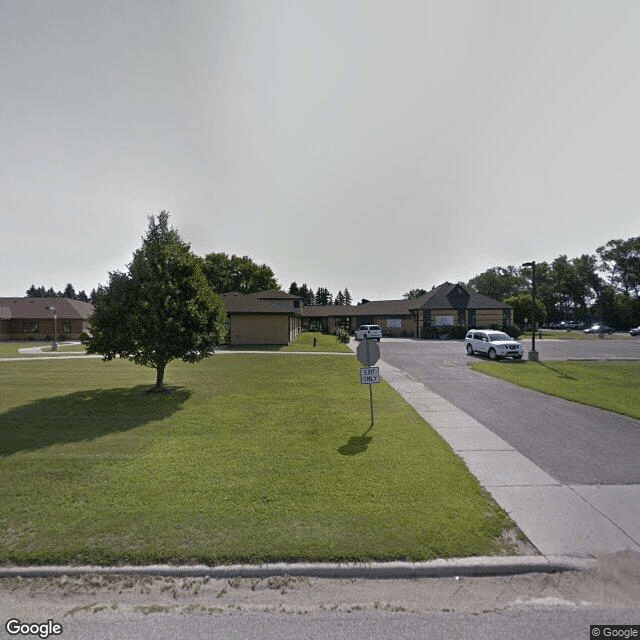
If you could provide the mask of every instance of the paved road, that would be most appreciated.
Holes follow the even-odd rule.
[[[381,359],[406,372],[488,428],[549,474],[564,484],[581,485],[605,484],[609,485],[640,484],[640,421],[569,402],[522,388],[473,371],[467,366],[477,358],[466,356],[461,341],[426,341],[403,339],[384,339],[381,343]],[[606,339],[584,341],[536,341],[536,347],[545,366],[553,367],[553,360],[572,358],[640,358],[640,340],[615,341]],[[519,363],[500,361],[494,366],[518,366]]]
[[[545,640],[560,638],[567,640],[585,640],[590,638],[590,624],[638,625],[638,610],[614,607],[593,610],[578,606],[562,607],[552,605],[546,607],[482,613],[473,615],[444,612],[425,614],[398,613],[375,611],[344,613],[327,612],[296,615],[239,612],[234,614],[212,615],[202,613],[149,615],[137,613],[124,619],[101,620],[86,618],[65,623],[63,635],[57,636],[69,640],[119,640],[126,638],[133,640],[147,640],[152,637],[158,640],[245,640],[249,639],[278,640],[390,640],[416,640],[434,638],[442,640],[458,640],[463,637],[478,640],[514,639]]]
[[[306,639],[382,640],[395,639],[521,638],[545,640],[555,638],[583,640],[589,638],[589,624],[640,624],[640,555],[625,553],[601,557],[593,571],[469,578],[389,579],[380,580],[279,577],[235,580],[158,576],[70,576],[42,579],[0,579],[0,638],[11,638],[4,630],[5,621],[15,618],[25,622],[44,622],[49,619],[64,626],[61,640],[182,639]]]

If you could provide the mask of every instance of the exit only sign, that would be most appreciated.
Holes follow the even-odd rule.
[[[380,382],[379,367],[371,367],[367,368],[360,368],[361,380],[361,384],[374,384]]]

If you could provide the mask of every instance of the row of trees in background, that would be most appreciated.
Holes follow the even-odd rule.
[[[200,261],[201,268],[212,290],[217,293],[237,292],[247,294],[261,291],[278,289],[278,284],[271,268],[265,264],[260,265],[256,263],[248,256],[229,255],[225,253],[211,253],[202,258],[195,257]],[[47,288],[31,286],[26,292],[27,297],[62,297],[95,303],[107,293],[107,287],[100,284],[92,290],[89,297],[83,290],[77,293],[70,282],[63,291],[56,291],[51,287]]]
[[[601,321],[618,329],[625,329],[640,324],[640,236],[625,240],[619,239],[611,240],[596,250],[596,254],[584,254],[571,260],[565,255],[561,255],[551,262],[541,262],[536,264],[537,299],[540,322],[557,323],[564,321],[577,321],[584,322]],[[531,268],[509,266],[491,268],[469,280],[467,284],[478,292],[513,306],[516,324],[520,324],[531,314]]]
[[[290,284],[288,291],[289,294],[299,296],[302,300],[304,305],[308,306],[319,305],[334,305],[343,306],[352,304],[352,297],[347,287],[343,291],[339,291],[334,297],[326,287],[318,287],[315,293],[305,282],[299,287],[295,281]]]
[[[44,286],[36,287],[32,284],[26,292],[26,296],[31,298],[48,297],[61,297],[89,302],[90,298],[83,289],[76,293],[75,289],[71,283],[68,283],[64,290],[56,291],[52,287],[46,288]]]

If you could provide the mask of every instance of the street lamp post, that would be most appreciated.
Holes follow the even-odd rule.
[[[52,351],[58,351],[57,332],[57,314],[55,306],[48,306],[44,308],[53,310],[54,324],[54,336],[52,346]]]
[[[535,348],[536,315],[536,265],[535,261],[531,261],[522,264],[523,267],[531,267],[532,271],[532,324],[531,328],[532,332],[532,345],[531,350],[528,355],[528,360],[539,361],[539,355]]]

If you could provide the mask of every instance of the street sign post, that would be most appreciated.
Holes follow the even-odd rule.
[[[374,366],[380,358],[380,348],[376,341],[369,339],[364,339],[358,346],[356,352],[358,359],[365,367],[361,370],[361,384],[369,384],[370,397],[371,419],[371,426],[375,425],[374,424],[373,399],[372,394],[372,384],[379,383],[379,368]]]
[[[368,368],[360,368],[361,378],[361,384],[370,384],[380,383],[379,371],[379,367],[372,367]]]
[[[373,367],[380,358],[380,347],[376,341],[370,339],[366,339],[361,341],[357,348],[356,353],[359,360],[365,367]]]

